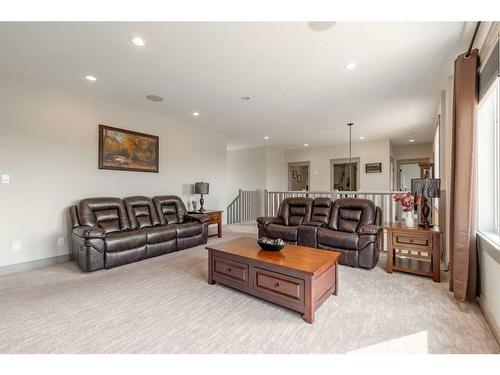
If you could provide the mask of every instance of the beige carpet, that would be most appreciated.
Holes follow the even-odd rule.
[[[383,258],[376,269],[370,271],[340,266],[340,296],[328,299],[316,312],[316,322],[312,325],[306,324],[298,314],[220,285],[211,286],[206,283],[207,263],[206,250],[202,246],[110,270],[84,274],[72,262],[38,270],[0,277],[0,353],[334,353],[365,352],[470,353],[498,353],[499,349],[477,305],[456,302],[448,293],[446,280],[438,285],[428,278],[398,273],[390,275],[383,270]],[[241,235],[233,230],[226,232],[224,240]],[[236,226],[241,231],[256,232],[253,226]]]

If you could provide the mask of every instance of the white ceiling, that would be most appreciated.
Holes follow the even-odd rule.
[[[350,23],[340,22],[323,24],[302,22],[252,23],[161,22],[129,23],[0,23],[0,73],[35,77],[67,87],[152,111],[160,112],[177,120],[220,130],[227,134],[229,149],[263,145],[279,145],[287,148],[345,143],[348,139],[346,122],[354,122],[353,137],[366,136],[366,141],[389,137],[397,144],[407,143],[409,138],[416,138],[416,143],[430,141],[441,89],[451,71],[454,56],[465,49],[471,37],[473,24],[460,22],[422,23]],[[135,47],[128,40],[133,35],[140,35],[147,43],[144,48]],[[151,93],[166,98],[163,103],[151,103],[144,98]],[[343,67],[351,61],[357,61],[357,68],[351,72]],[[92,84],[83,78],[87,74],[94,74],[99,80]],[[242,101],[241,96],[250,96],[252,100]],[[199,117],[192,117],[193,110],[201,113]]]

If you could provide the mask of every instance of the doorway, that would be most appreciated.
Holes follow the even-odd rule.
[[[309,191],[309,162],[297,162],[295,163],[288,163],[288,191]]]
[[[357,191],[359,187],[359,158],[352,158],[350,164],[348,159],[331,159],[331,181],[330,185],[332,190],[347,191]]]
[[[398,160],[397,163],[398,167],[397,180],[397,189],[400,191],[411,191],[411,179],[417,178],[421,178],[421,170],[419,163],[428,163],[428,159],[409,159],[407,160]]]

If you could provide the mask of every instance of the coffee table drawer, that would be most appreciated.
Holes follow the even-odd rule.
[[[234,261],[217,257],[214,257],[214,273],[219,275],[241,283],[248,284],[248,265]]]
[[[260,292],[271,295],[275,297],[283,298],[297,302],[304,302],[304,280],[277,273],[256,267],[257,268],[253,268],[254,276],[254,289]]]

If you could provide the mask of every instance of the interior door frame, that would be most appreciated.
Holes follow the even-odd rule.
[[[349,158],[337,158],[333,159],[330,159],[330,190],[334,192],[334,165],[337,164],[349,164]],[[356,187],[356,191],[359,191],[360,183],[360,157],[352,157],[351,160],[352,164],[356,164],[357,168],[356,179],[357,186]]]
[[[288,162],[287,165],[287,190],[291,192],[291,180],[290,167],[300,167],[304,166],[307,167],[307,172],[308,170],[307,176],[306,187],[306,191],[310,191],[310,161],[304,161],[302,162]]]
[[[397,171],[396,176],[397,174],[397,179],[396,183],[397,191],[400,191],[401,183],[401,175],[400,177],[401,172],[400,169],[401,165],[408,164],[419,164],[417,163],[422,162],[426,163],[430,162],[430,158],[415,158],[411,159],[400,159],[396,161],[397,165]]]

